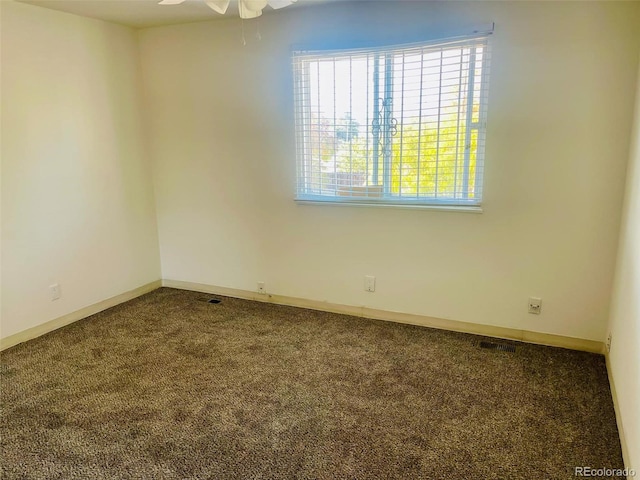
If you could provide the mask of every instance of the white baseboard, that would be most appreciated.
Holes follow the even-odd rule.
[[[627,443],[618,401],[614,378],[612,374],[612,370],[609,355],[605,348],[605,358],[608,377],[615,413],[618,432],[620,439],[622,452],[624,463],[627,468],[630,468],[630,456]]]
[[[345,305],[280,295],[260,294],[256,292],[197,283],[166,279],[162,279],[162,286],[226,296],[282,305],[286,305],[380,320],[390,321],[487,336],[524,342],[558,347],[601,354],[604,350],[604,343],[596,341],[509,328],[450,320],[420,315],[389,311],[356,306]]]
[[[161,287],[162,283],[160,279],[132,290],[123,293],[102,301],[44,323],[9,336],[5,338],[0,339],[0,351],[32,339],[107,309],[135,298]]]

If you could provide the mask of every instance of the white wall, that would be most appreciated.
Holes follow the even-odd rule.
[[[620,416],[624,427],[624,435],[626,439],[628,458],[625,459],[627,467],[640,471],[640,377],[640,69],[636,97],[636,109],[627,179],[627,184],[616,272],[613,292],[610,327],[612,337],[611,350],[609,355],[610,373],[616,388]]]
[[[262,279],[271,293],[549,333],[602,341],[606,330],[626,164],[639,43],[640,3],[474,2],[368,2],[282,10],[259,20],[262,42],[254,38],[257,22],[245,21],[247,46],[242,46],[240,21],[233,19],[142,30],[140,37],[154,167],[163,278],[250,290]],[[496,21],[488,120],[484,214],[373,208],[304,206],[294,204],[295,161],[290,51],[292,44],[346,46],[365,41],[399,42],[439,36]],[[528,296],[543,297],[543,313],[539,317],[525,313]],[[373,294],[362,291],[364,274],[377,276],[377,291]]]
[[[139,58],[135,31],[127,28],[24,4],[2,1],[2,52],[2,314],[1,333],[3,338],[156,280],[160,277],[158,246],[153,193],[141,126]],[[50,301],[48,285],[60,282],[62,297],[56,301]]]

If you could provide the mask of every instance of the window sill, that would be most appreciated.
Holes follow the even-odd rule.
[[[295,199],[296,204],[301,205],[311,205],[361,207],[390,208],[399,209],[427,210],[469,213],[482,213],[484,209],[479,205],[450,205],[444,204],[440,205],[426,204],[396,203],[373,202],[361,201],[347,201],[299,199]]]

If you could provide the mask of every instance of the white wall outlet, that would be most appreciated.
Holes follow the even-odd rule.
[[[259,281],[261,282],[257,282],[257,290],[259,294],[266,294],[265,283],[266,282]]]
[[[54,301],[60,298],[61,294],[60,285],[56,283],[49,286],[51,301]]]
[[[375,292],[375,277],[373,276],[365,276],[364,286],[364,290],[368,292]]]
[[[609,332],[606,343],[606,347],[607,353],[610,353],[612,340],[612,334],[610,333]]]
[[[531,297],[530,296],[528,303],[528,313],[533,314],[540,314],[541,312],[541,305],[542,301],[541,298]]]

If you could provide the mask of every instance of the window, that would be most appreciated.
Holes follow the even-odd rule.
[[[298,51],[293,54],[294,70],[297,146],[297,200],[394,204],[477,206],[481,204],[489,52],[487,34],[462,39],[370,49],[330,51]]]

